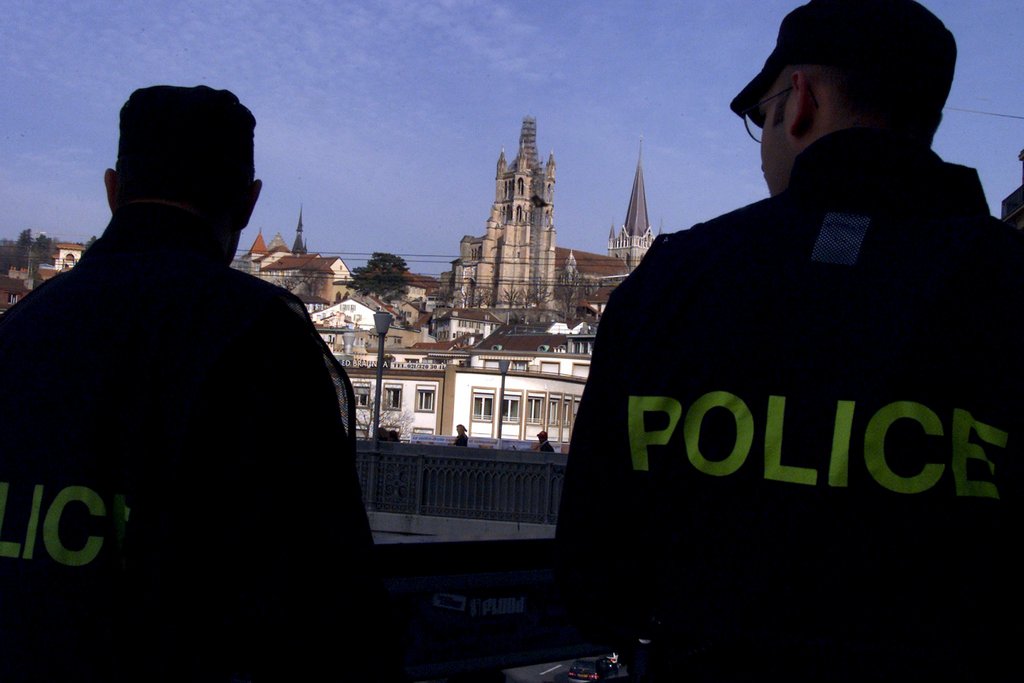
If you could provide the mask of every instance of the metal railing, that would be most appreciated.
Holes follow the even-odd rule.
[[[367,511],[555,525],[565,471],[566,455],[559,453],[501,451],[383,442],[375,452],[371,441],[360,441],[357,450],[357,469]]]

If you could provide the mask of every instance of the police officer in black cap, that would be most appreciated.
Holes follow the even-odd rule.
[[[1024,335],[1024,246],[1021,235],[991,217],[975,171],[943,162],[929,148],[953,79],[956,48],[952,35],[931,12],[911,0],[812,0],[784,18],[773,53],[731,105],[759,146],[770,198],[657,241],[631,277],[615,291],[600,325],[591,371],[574,429],[558,527],[559,579],[568,607],[585,635],[651,665],[643,673],[659,681],[1007,680],[1017,676],[1012,654],[1021,638],[1022,581],[1014,569],[1024,501],[1024,373],[1019,344]],[[625,552],[581,562],[608,538],[617,538]],[[678,343],[670,357],[658,357],[667,338]],[[624,356],[651,359],[643,364],[622,364]]]
[[[312,326],[300,301],[288,292],[228,267],[261,190],[253,166],[254,117],[226,90],[157,86],[135,91],[122,109],[117,166],[104,175],[113,220],[76,267],[38,288],[0,319],[0,408],[3,436],[0,454],[0,672],[1,681],[201,681],[394,680],[400,672],[384,589],[373,567],[372,542],[355,470],[353,397],[350,382]]]

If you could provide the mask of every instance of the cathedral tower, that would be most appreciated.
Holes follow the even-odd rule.
[[[463,238],[460,258],[455,266],[455,286],[462,291],[463,305],[485,305],[515,308],[542,305],[550,298],[550,290],[554,281],[556,232],[553,217],[553,198],[556,166],[552,152],[544,165],[540,162],[537,149],[536,119],[526,116],[523,120],[516,157],[508,163],[503,149],[498,157],[495,179],[495,195],[483,238]]]
[[[630,199],[625,220],[617,235],[613,225],[609,235],[608,255],[618,258],[624,262],[630,272],[635,269],[653,242],[654,238],[648,217],[642,167],[642,146],[641,146]]]

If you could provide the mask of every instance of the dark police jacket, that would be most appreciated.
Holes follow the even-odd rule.
[[[599,329],[590,376],[575,425],[558,527],[560,581],[572,613],[592,640],[622,647],[645,634],[677,674],[728,681],[776,669],[794,679],[919,678],[940,672],[940,678],[996,677],[1009,643],[1019,643],[1022,583],[1011,558],[1020,544],[1024,437],[1021,346],[1024,306],[1024,244],[1019,233],[990,217],[974,170],[945,164],[933,153],[876,130],[856,129],[825,136],[798,157],[788,191],[688,230],[660,237],[636,271],[615,291]],[[594,554],[613,538],[622,552]]]
[[[186,211],[155,204],[134,204],[118,209],[106,231],[75,268],[37,289],[0,319],[0,675],[1,681],[298,680],[315,671],[321,680],[343,680],[373,662],[376,638],[385,632],[383,590],[371,567],[372,542],[355,472],[352,389],[311,325],[300,302],[282,289],[228,268],[207,227]],[[340,624],[357,624],[356,639],[341,639]],[[338,652],[361,653],[351,660]]]

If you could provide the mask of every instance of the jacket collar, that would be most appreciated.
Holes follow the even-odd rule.
[[[213,228],[205,219],[178,207],[152,202],[138,202],[124,205],[116,210],[103,234],[86,253],[83,258],[90,254],[129,253],[160,251],[183,251],[195,253],[222,263],[224,259],[222,250],[213,236]]]
[[[803,151],[795,161],[788,193],[798,202],[833,210],[851,209],[860,212],[925,215],[989,215],[989,209],[975,169],[944,162],[929,149],[888,131],[869,128],[852,128],[826,135]]]

